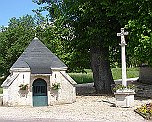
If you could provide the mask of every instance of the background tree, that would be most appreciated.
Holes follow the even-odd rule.
[[[114,61],[115,62],[120,63],[120,57],[117,55],[120,54],[120,50],[118,38],[116,37],[116,33],[119,32],[121,27],[126,27],[130,33],[129,38],[127,38],[128,49],[127,50],[127,65],[130,66],[134,65],[138,65],[145,60],[151,60],[146,58],[146,54],[151,55],[151,38],[149,38],[151,31],[151,26],[150,22],[151,18],[151,0],[141,0],[143,1],[135,0],[118,0],[120,1],[114,0],[96,0],[98,1],[90,0],[85,1],[79,0],[67,0],[59,1],[61,0],[56,1],[52,0],[33,0],[39,4],[47,3],[44,9],[48,11],[50,16],[50,20],[61,21],[60,26],[66,26],[71,27],[74,37],[71,41],[67,40],[70,44],[70,47],[80,51],[80,52],[85,50],[85,52],[90,54],[90,58],[91,66],[93,73],[94,80],[96,91],[99,93],[110,93],[110,86],[113,82],[110,67],[110,60],[112,65]]]
[[[1,27],[0,36],[0,55],[1,59],[0,60],[0,69],[1,73],[0,75],[7,76],[9,72],[9,69],[14,62],[19,56],[23,51],[24,49],[32,38],[34,37],[34,29],[35,25],[32,17],[28,15],[24,16],[19,18],[20,19],[14,18],[10,19],[8,26],[9,27]]]
[[[48,23],[46,18],[44,18],[41,14],[37,14],[33,17],[29,15],[28,15],[18,18],[11,18],[9,22],[8,27],[1,27],[0,36],[0,52],[1,50],[0,57],[0,77],[4,76],[4,77],[3,81],[8,74],[9,74],[9,70],[10,68],[15,62],[21,54],[33,39],[36,33],[36,35],[51,51],[57,55],[70,67],[68,71],[80,71],[82,66],[79,63],[80,67],[70,62],[70,60],[77,61],[76,58],[78,59],[77,55],[75,55],[75,50],[71,49],[67,44],[63,43],[65,41],[62,41],[68,37],[69,39],[69,33],[68,28],[57,28],[55,24],[53,23]]]
[[[120,0],[118,1],[113,2],[112,6],[111,7],[110,5],[108,10],[110,14],[108,15],[115,15],[117,20],[124,26],[126,26],[126,30],[127,28],[129,32],[129,35],[127,41],[128,46],[127,47],[127,58],[128,66],[139,66],[143,63],[147,63],[150,67],[152,62],[151,56],[152,54],[152,42],[151,35],[152,25],[150,21],[151,21],[152,17],[152,1],[150,0],[144,0],[140,1],[136,0],[128,1],[130,0]]]
[[[64,1],[63,3],[50,1],[36,1],[39,2],[44,2],[48,3],[47,9],[50,13],[50,18],[56,20],[54,21],[59,20],[63,22],[58,26],[67,26],[73,29],[72,31],[75,37],[71,40],[66,40],[70,43],[70,47],[81,52],[89,53],[90,55],[90,62],[93,73],[94,80],[95,86],[97,93],[107,93],[111,92],[111,84],[115,82],[113,82],[112,74],[110,69],[109,50],[116,46],[118,43],[116,40],[116,32],[120,26],[118,22],[115,18],[107,16],[107,12],[105,7],[103,3],[99,0],[95,2],[93,0],[85,1],[78,0],[74,1]]]

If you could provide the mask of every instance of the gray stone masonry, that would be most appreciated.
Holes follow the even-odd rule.
[[[135,84],[137,88],[136,92],[136,96],[139,97],[152,98],[152,85],[140,83],[138,82],[135,83]]]

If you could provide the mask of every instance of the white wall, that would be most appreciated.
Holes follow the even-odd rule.
[[[5,106],[19,106],[26,105],[33,106],[33,98],[32,89],[32,85],[34,81],[35,80],[39,78],[40,78],[46,81],[47,82],[48,98],[48,105],[66,103],[71,103],[76,101],[76,94],[75,87],[61,74],[59,70],[54,70],[53,72],[52,70],[52,75],[34,75],[29,72],[31,71],[23,71],[21,72],[19,71],[11,73],[14,75],[19,73],[18,77],[17,77],[11,85],[7,88],[3,88],[3,101]],[[28,84],[28,90],[27,94],[22,94],[19,89],[19,85],[21,85],[22,84]],[[52,83],[60,83],[61,85],[61,90],[60,88],[57,92],[51,89],[52,85]],[[61,71],[64,73],[65,73],[65,71]]]
[[[4,106],[8,106],[8,88],[4,87],[3,88],[3,104]]]
[[[52,71],[52,76],[50,78],[50,90],[51,88],[50,94],[51,92],[50,97],[50,104],[56,104],[67,103],[71,103],[76,101],[76,92],[75,88],[67,79],[63,77],[61,73],[58,71]],[[53,90],[51,89],[52,85],[52,83],[60,83],[61,87],[58,91]],[[66,71],[61,71],[64,72]]]
[[[31,96],[29,89],[28,88],[28,92],[26,94],[22,94],[19,89],[19,86],[22,84],[28,84],[29,86],[30,82],[30,72],[13,72],[13,75],[16,74],[20,73],[19,74],[18,76],[8,88],[4,88],[3,97],[4,101],[3,99],[4,105],[12,106],[21,105],[31,105],[31,100],[30,102]]]

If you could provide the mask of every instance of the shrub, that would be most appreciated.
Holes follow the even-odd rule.
[[[135,90],[136,89],[135,85],[131,84],[130,84],[127,86],[125,86],[121,84],[116,84],[112,89],[114,92],[118,90],[125,90],[123,89]]]
[[[22,84],[18,87],[20,87],[20,90],[27,90],[28,88],[28,84]]]
[[[60,83],[52,83],[52,85],[51,89],[56,90],[60,89]]]
[[[152,117],[152,103],[147,103],[149,104],[140,105],[142,106],[138,108],[134,111],[140,114],[142,116],[147,119],[151,119]]]

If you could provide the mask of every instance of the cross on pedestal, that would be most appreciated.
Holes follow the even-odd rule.
[[[128,32],[124,32],[124,28],[121,28],[121,33],[117,33],[117,36],[121,36],[121,45],[120,43],[121,49],[121,53],[122,67],[122,85],[127,86],[127,82],[126,69],[126,61],[125,48],[126,42],[125,41],[125,37],[123,36],[128,35]]]

